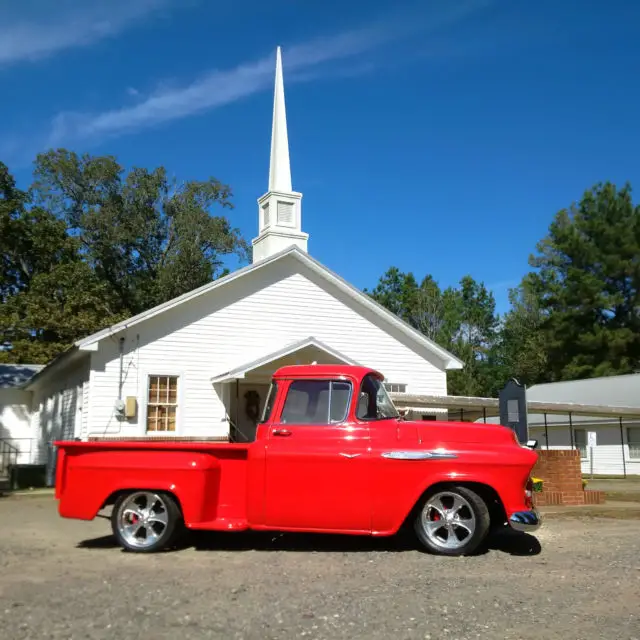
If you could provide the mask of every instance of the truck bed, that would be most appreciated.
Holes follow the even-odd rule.
[[[58,509],[61,516],[89,520],[95,518],[99,511],[112,503],[120,491],[142,488],[173,493],[180,501],[186,527],[196,529],[238,530],[247,528],[247,499],[246,495],[248,464],[251,443],[236,443],[201,441],[130,441],[59,441],[55,443],[58,453],[56,472],[56,497],[59,502]]]

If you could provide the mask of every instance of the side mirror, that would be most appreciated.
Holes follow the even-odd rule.
[[[528,440],[525,446],[533,450],[537,448],[538,444],[538,440],[532,439],[530,440]]]

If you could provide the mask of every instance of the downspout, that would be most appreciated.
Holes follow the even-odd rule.
[[[571,449],[577,448],[574,443],[574,435],[572,419],[572,414],[570,411],[568,415],[569,419],[569,427],[570,435]]]
[[[621,444],[622,459],[623,469],[623,476],[626,480],[627,476],[627,473],[625,456],[624,437],[623,420],[622,416],[619,416],[619,424]]]
[[[123,380],[123,376],[124,362],[123,363],[124,355],[124,348],[125,338],[121,337],[119,340],[119,375],[118,396],[118,400],[122,401]]]
[[[547,414],[545,411],[544,416],[544,427],[545,433],[546,447],[548,451],[549,449],[549,440],[548,427],[547,418]]]
[[[236,401],[235,406],[235,425],[234,434],[232,438],[229,439],[233,442],[237,441],[235,439],[237,436],[237,432],[239,432],[239,426],[238,428],[239,422],[239,380],[237,377],[235,380],[235,389]]]

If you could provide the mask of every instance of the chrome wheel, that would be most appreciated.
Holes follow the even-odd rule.
[[[442,491],[430,497],[423,507],[420,518],[420,523],[425,536],[433,546],[445,550],[452,551],[462,548],[470,542],[476,530],[476,517],[473,509],[468,500],[457,492]]]
[[[167,533],[169,525],[169,509],[165,497],[153,492],[142,491],[129,494],[119,506],[116,517],[117,529],[121,537],[130,548],[144,549],[152,547],[158,543]]]

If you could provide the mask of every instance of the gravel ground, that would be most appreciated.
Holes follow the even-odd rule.
[[[309,536],[210,534],[193,536],[187,549],[148,556],[125,553],[113,545],[106,519],[87,523],[59,519],[52,497],[27,497],[0,498],[0,636],[3,640],[45,638],[225,638],[266,639],[275,638],[461,639],[472,638],[509,639],[640,639],[640,522],[626,520],[555,518],[546,522],[536,536],[506,535],[495,540],[487,552],[474,557],[449,559],[420,553],[408,539],[379,540]]]

